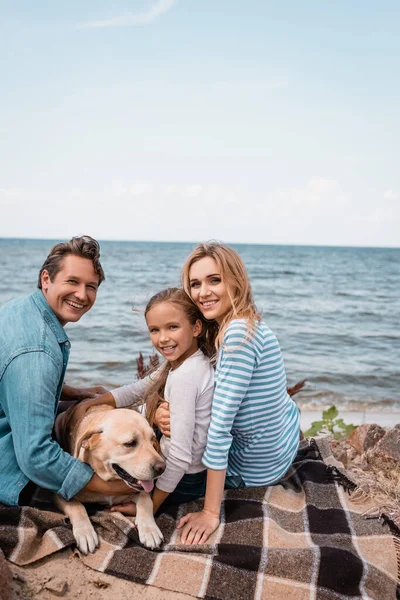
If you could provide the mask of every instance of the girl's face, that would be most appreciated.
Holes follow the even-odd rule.
[[[194,325],[191,324],[185,312],[178,305],[171,302],[166,301],[157,304],[150,309],[146,315],[146,321],[153,346],[171,363],[171,367],[175,368],[180,365],[183,361],[198,350],[197,337],[200,335],[202,328],[201,320],[197,320]]]
[[[191,296],[203,315],[208,320],[216,320],[219,326],[227,313],[233,308],[228,293],[228,288],[223,280],[221,271],[214,259],[210,257],[203,257],[191,265],[189,272],[189,283]]]

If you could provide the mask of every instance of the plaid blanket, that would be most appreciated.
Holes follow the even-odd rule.
[[[326,440],[310,441],[304,440],[290,472],[278,485],[262,488],[251,488],[226,491],[222,508],[222,523],[207,544],[187,547],[180,545],[175,523],[186,512],[201,509],[201,501],[170,509],[157,519],[165,538],[161,551],[150,551],[141,546],[131,518],[96,509],[91,516],[100,538],[100,546],[94,554],[80,557],[92,569],[127,579],[211,600],[269,599],[302,600],[394,600],[400,598],[400,529],[386,514],[372,519],[368,517],[372,504],[348,477],[335,464]],[[0,546],[9,560],[19,565],[29,564],[68,546],[75,547],[69,523],[39,494],[31,507],[0,507]]]

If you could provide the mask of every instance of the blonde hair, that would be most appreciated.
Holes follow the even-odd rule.
[[[197,307],[183,290],[179,288],[168,288],[156,294],[150,299],[146,306],[144,313],[146,318],[149,311],[155,306],[164,302],[169,302],[179,307],[185,314],[190,324],[194,325],[199,319],[202,324],[202,330],[200,334],[197,338],[198,347],[207,357],[211,357],[214,353],[213,341],[210,338],[210,326],[206,321]],[[167,361],[164,365],[156,371],[154,379],[148,387],[144,396],[143,401],[146,405],[146,416],[151,426],[153,426],[155,413],[159,405],[164,399],[165,387],[168,375],[171,369],[171,364]]]
[[[245,266],[240,256],[234,249],[215,241],[211,241],[197,246],[191,253],[187,259],[182,269],[182,285],[186,293],[191,297],[190,278],[190,270],[193,264],[205,257],[209,257],[215,260],[220,271],[221,279],[225,283],[231,304],[231,308],[225,316],[220,326],[216,328],[214,343],[217,350],[221,345],[226,328],[231,320],[242,318],[247,320],[247,330],[249,335],[255,332],[257,325],[261,319],[261,315],[257,310],[254,301],[247,271]]]

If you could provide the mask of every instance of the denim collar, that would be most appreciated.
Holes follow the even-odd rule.
[[[64,329],[55,314],[50,307],[45,297],[40,289],[32,293],[32,298],[38,308],[44,319],[52,330],[59,344],[60,343],[64,343],[68,341],[68,337]]]

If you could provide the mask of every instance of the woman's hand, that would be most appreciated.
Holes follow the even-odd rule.
[[[160,430],[163,435],[170,437],[170,411],[168,402],[162,402],[156,410],[154,419],[154,423]]]
[[[181,543],[187,545],[198,544],[202,544],[206,542],[211,534],[218,528],[220,521],[219,516],[203,509],[201,512],[195,513],[190,513],[181,518],[177,528],[180,529],[183,527],[181,534]]]

